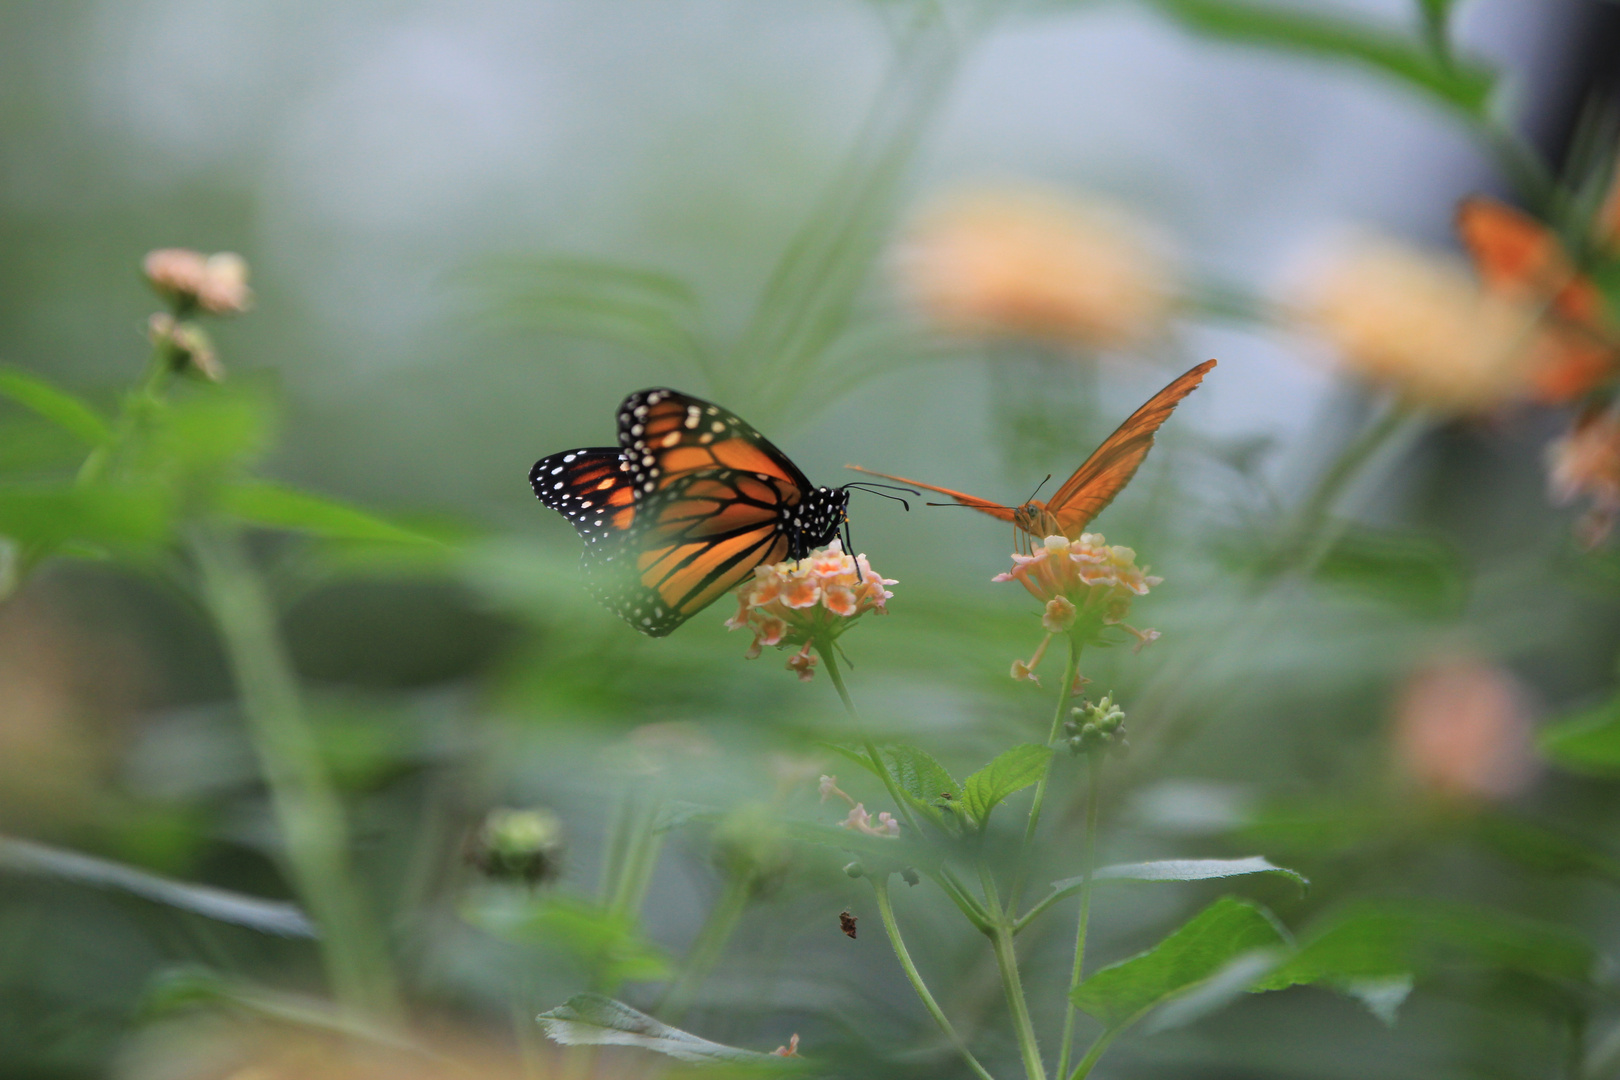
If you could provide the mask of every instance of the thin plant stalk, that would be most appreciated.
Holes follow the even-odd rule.
[[[199,571],[204,601],[217,623],[234,676],[249,732],[269,788],[274,812],[283,833],[287,863],[297,888],[321,928],[322,957],[335,994],[345,1006],[386,1021],[398,1021],[403,1013],[385,938],[367,908],[348,860],[348,830],[340,800],[332,784],[305,715],[297,680],[277,629],[274,607],[235,530],[222,526],[198,526],[190,535],[189,548]]]
[[[919,823],[906,799],[889,772],[860,719],[844,681],[837,662],[835,645],[816,641],[815,647],[825,663],[828,676],[833,683],[848,714],[857,727],[864,748],[897,808],[914,835],[921,836]],[[998,919],[963,886],[949,867],[941,866],[930,875],[975,927],[987,934]]]
[[[918,971],[904,943],[894,915],[886,875],[872,875],[871,879],[876,895],[882,922],[895,954],[914,990],[930,1015],[976,1076],[983,1080],[995,1080],[972,1053],[940,1007]]]
[[[1349,444],[1323,474],[1301,507],[1288,541],[1284,547],[1284,569],[1310,569],[1323,556],[1335,537],[1327,525],[1328,516],[1350,485],[1374,456],[1387,445],[1413,415],[1411,407],[1393,402]]]
[[[1082,1080],[1089,1075],[1099,1059],[1122,1029],[1111,1029],[1103,1032],[1093,1043],[1066,1080]]]
[[[1084,846],[1082,860],[1082,879],[1073,963],[1069,988],[1065,996],[1064,1019],[1056,1076],[1063,1077],[1067,1072],[1077,1011],[1070,999],[1082,981],[1095,865],[1100,803],[1101,753],[1093,751],[1088,760],[1088,784]]]
[[[1003,921],[993,928],[991,941],[1004,989],[1028,1080],[1045,1080],[1046,1074],[1023,990],[1011,928]]]
[[[665,1022],[678,1025],[689,1007],[698,989],[712,972],[737,926],[747,906],[755,884],[754,874],[747,871],[733,871],[728,876],[720,898],[712,908],[689,952],[682,970],[667,994],[665,1007],[661,1010]]]
[[[1053,761],[1050,757],[1036,786],[1008,898],[1006,913],[1009,918],[1015,917],[1028,869],[1028,863],[1053,767]],[[1067,660],[1046,744],[1049,748],[1055,746],[1061,733],[1073,686],[1079,671],[1079,663],[1083,645],[1077,637],[1070,633]]]

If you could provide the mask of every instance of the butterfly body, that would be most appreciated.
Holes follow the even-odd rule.
[[[664,387],[629,394],[618,412],[619,446],[569,450],[540,460],[529,472],[535,496],[569,520],[586,542],[583,557],[586,585],[603,603],[644,633],[663,637],[752,573],[754,567],[802,557],[835,538],[847,518],[848,490],[814,486],[786,456],[744,421],[719,406]]]
[[[1217,363],[1211,359],[1191,369],[1158,392],[1116,429],[1045,503],[1034,498],[1014,508],[954,490],[852,466],[855,470],[947,495],[956,502],[1015,525],[1027,541],[1058,534],[1076,540],[1087,526],[1131,480],[1152,446],[1157,431],[1179,404]]]

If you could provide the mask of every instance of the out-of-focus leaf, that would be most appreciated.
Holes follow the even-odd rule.
[[[259,481],[243,481],[231,485],[221,493],[220,509],[249,524],[304,533],[325,539],[411,545],[437,545],[436,540],[390,522],[342,502],[279,484]]]
[[[703,1064],[748,1064],[766,1068],[793,1069],[796,1063],[792,1059],[718,1044],[662,1023],[614,999],[599,994],[583,993],[570,998],[565,1004],[540,1014],[537,1019],[551,1040],[563,1045],[615,1045],[636,1047],[661,1053],[682,1061]]]
[[[671,966],[665,952],[643,938],[629,919],[586,900],[556,893],[537,896],[493,890],[479,895],[463,906],[462,914],[470,923],[502,939],[521,944],[547,945],[571,953],[606,983],[667,979]]]
[[[99,445],[111,439],[110,426],[94,409],[79,399],[34,376],[15,370],[0,370],[0,394],[54,423],[89,445]]]
[[[1416,533],[1351,526],[1332,545],[1314,569],[1316,580],[1392,603],[1422,615],[1438,617],[1456,614],[1467,599],[1466,571],[1456,551],[1441,541]]]
[[[55,550],[71,544],[128,549],[146,549],[159,543],[168,535],[168,503],[161,493],[150,489],[108,485],[32,484],[28,485],[0,485],[0,534],[42,551]]]
[[[1595,956],[1591,947],[1572,931],[1483,908],[1429,902],[1403,901],[1359,904],[1331,919],[1324,928],[1310,936],[1293,959],[1262,981],[1261,988],[1274,989],[1293,984],[1322,982],[1346,988],[1366,980],[1388,980],[1459,964],[1497,968],[1551,980],[1585,982],[1593,976]]]
[[[1094,881],[1198,881],[1256,874],[1278,874],[1293,880],[1303,892],[1309,885],[1308,878],[1296,871],[1273,864],[1260,855],[1238,859],[1194,859],[1162,860],[1105,866],[1096,871]],[[1054,883],[1054,889],[1060,891],[1078,887],[1083,879],[1073,878]]]
[[[1578,839],[1542,826],[1497,813],[1478,814],[1474,824],[1475,835],[1481,843],[1507,858],[1547,874],[1584,875],[1620,885],[1620,860]]]
[[[151,473],[185,481],[235,467],[257,456],[268,446],[271,433],[271,415],[268,403],[249,390],[209,387],[202,388],[195,396],[155,407],[150,418],[150,428],[142,446],[141,465]]]
[[[398,1028],[378,1024],[364,1016],[335,1007],[332,1000],[268,989],[194,965],[163,970],[149,982],[138,1008],[143,1018],[154,1019],[199,1006],[224,1007],[283,1025],[304,1027],[411,1053],[425,1053],[428,1049],[401,1034]]]
[[[1441,62],[1432,52],[1405,36],[1364,21],[1271,3],[1258,3],[1247,0],[1147,0],[1193,32],[1240,43],[1333,58],[1362,64],[1472,116],[1482,116],[1495,86],[1495,74],[1483,64],[1465,61]]]
[[[1070,997],[1074,1005],[1114,1031],[1129,1025],[1155,1007],[1188,992],[1211,979],[1239,957],[1260,950],[1286,950],[1289,940],[1269,913],[1253,902],[1225,896],[1205,909],[1150,950],[1100,970],[1078,986]]]
[[[1171,998],[1145,1018],[1144,1031],[1150,1034],[1185,1026],[1219,1010],[1253,991],[1254,984],[1287,959],[1286,951],[1276,948],[1262,948],[1243,953],[1228,962],[1211,976],[1184,994]]]
[[[93,887],[113,889],[137,895],[162,904],[278,936],[311,938],[317,936],[314,925],[295,904],[264,900],[213,887],[178,882],[119,863],[19,839],[0,837],[0,870],[57,878]]]
[[[474,272],[472,280],[488,296],[487,312],[501,322],[527,329],[613,340],[661,357],[702,364],[704,349],[699,338],[700,310],[696,295],[679,279],[654,271],[578,257],[510,257],[483,262]]]
[[[1545,726],[1539,733],[1538,748],[1547,759],[1574,772],[1609,777],[1620,776],[1620,696]]]
[[[967,813],[982,826],[994,808],[1014,793],[1038,782],[1043,775],[1052,752],[1050,748],[1034,744],[1023,744],[1015,746],[999,755],[983,768],[967,777],[962,784],[962,800]],[[944,791],[935,791],[934,798],[940,797]]]

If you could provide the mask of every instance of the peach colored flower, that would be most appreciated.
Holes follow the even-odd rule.
[[[787,664],[803,680],[811,679],[817,658],[810,652],[814,643],[830,643],[869,610],[884,613],[886,601],[894,595],[884,587],[897,582],[875,574],[863,554],[852,558],[843,552],[840,540],[799,559],[756,568],[754,578],[737,588],[738,612],[724,624],[729,629],[750,629],[755,636],[747,657],[756,658],[765,646],[803,645],[802,649]]]
[[[187,249],[171,248],[151,251],[143,261],[143,273],[154,289],[175,303],[182,311],[199,306],[212,314],[234,314],[246,311],[251,306],[252,296],[247,284],[249,267],[240,255],[228,252],[206,255]]]
[[[1078,633],[1090,644],[1107,644],[1101,632],[1115,626],[1137,638],[1136,651],[1159,637],[1158,631],[1134,629],[1123,622],[1135,597],[1143,596],[1163,579],[1148,575],[1136,563],[1133,549],[1108,545],[1102,534],[1086,533],[1074,541],[1060,535],[1049,536],[1028,555],[1014,553],[1012,570],[993,577],[994,582],[1018,581],[1043,605],[1042,625],[1047,634],[1029,660],[1014,660],[1010,675],[1016,680],[1038,681],[1034,673],[1055,634]]]
[[[1547,447],[1548,483],[1554,503],[1566,504],[1584,496],[1592,501],[1577,527],[1577,533],[1586,548],[1595,547],[1609,535],[1620,512],[1620,418],[1612,411],[1587,413],[1578,419],[1568,434]]]
[[[1523,689],[1507,670],[1472,655],[1454,655],[1426,663],[1406,683],[1395,708],[1394,745],[1400,769],[1425,789],[1444,797],[1474,801],[1498,800],[1520,792],[1533,780],[1535,769],[1531,745],[1531,720]]]
[[[898,248],[894,262],[900,290],[922,317],[948,332],[990,336],[1028,337],[1104,349],[1131,348],[1160,335],[1173,307],[1174,273],[1147,228],[1116,208],[1041,188],[1027,186],[947,195],[917,217]]]
[[[851,809],[847,817],[841,824],[844,828],[862,832],[868,835],[887,838],[895,838],[899,836],[900,824],[889,811],[880,812],[874,820],[861,803],[856,803]]]
[[[1535,393],[1538,372],[1557,346],[1541,323],[1542,307],[1519,294],[1483,287],[1463,261],[1390,239],[1363,237],[1325,256],[1297,292],[1291,309],[1301,327],[1326,340],[1345,369],[1369,381],[1387,387],[1410,404],[1446,413],[1479,412],[1526,399]]]

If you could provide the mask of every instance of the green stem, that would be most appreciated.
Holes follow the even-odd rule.
[[[947,1017],[926,985],[911,958],[902,938],[893,912],[886,875],[871,877],[884,927],[898,960],[922,1003],[946,1037],[962,1056],[972,1071],[982,1080],[994,1080],[991,1075],[970,1051]]]
[[[1076,1010],[1070,999],[1081,983],[1090,912],[1100,804],[1100,780],[1102,757],[1100,752],[1092,751],[1088,763],[1088,784],[1084,849],[1082,860],[1082,883],[1080,887],[1080,904],[1071,979],[1065,999],[1064,1019],[1057,1072],[1059,1078],[1066,1074],[1072,1044]]]
[[[1004,921],[993,928],[991,940],[1013,1022],[1028,1080],[1045,1080],[1046,1075],[1022,986],[1011,929]]]
[[[732,872],[728,877],[721,896],[710,912],[691,949],[678,977],[668,992],[661,1012],[666,1023],[679,1025],[697,990],[713,970],[747,906],[754,882],[752,874],[745,872]]]
[[[217,624],[234,675],[241,704],[284,839],[288,868],[300,894],[320,925],[323,958],[335,994],[343,1004],[385,1020],[397,1020],[403,1015],[385,938],[368,911],[348,860],[348,831],[341,805],[304,714],[298,684],[281,640],[272,603],[237,534],[224,526],[196,528],[189,537],[189,548],[199,570],[204,599]]]
[[[89,485],[103,479],[114,454],[125,444],[138,428],[143,415],[149,407],[161,400],[161,392],[174,370],[173,348],[168,342],[159,340],[154,346],[148,360],[146,373],[138,387],[126,396],[113,432],[106,442],[98,446],[87,456],[76,477],[77,485]]]
[[[1070,1075],[1066,1080],[1084,1080],[1089,1074],[1099,1059],[1122,1029],[1113,1029],[1104,1032],[1096,1039]]]
[[[1387,444],[1413,414],[1410,407],[1400,404],[1391,404],[1349,444],[1321,477],[1303,504],[1289,539],[1283,550],[1283,569],[1310,569],[1326,552],[1336,535],[1325,526],[1328,516],[1347,488],[1373,456]]]
[[[815,646],[849,716],[855,724],[864,748],[897,808],[915,837],[921,838],[923,834],[908,802],[889,772],[859,717],[838,666],[835,647],[829,643],[816,642]],[[959,881],[949,867],[942,865],[930,875],[975,927],[987,934],[997,920]]]
[[[628,821],[623,856],[608,906],[616,914],[633,919],[639,918],[662,847],[664,834],[657,826],[659,803],[655,800],[646,805],[634,799],[627,811]]]
[[[1073,686],[1078,673],[1083,644],[1071,633],[1067,661],[1046,744],[1053,752],[1036,786],[1007,902],[1006,914],[1010,918],[1014,918],[1028,870],[1028,861],[1041,814],[1056,754],[1055,747],[1061,732]]]

